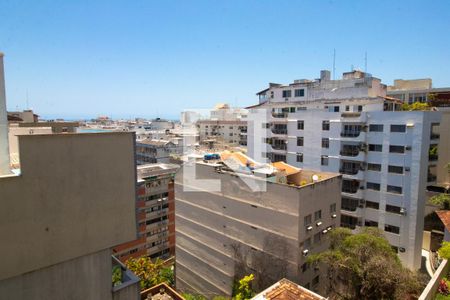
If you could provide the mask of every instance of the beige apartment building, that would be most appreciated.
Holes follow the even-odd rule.
[[[176,176],[175,187],[176,257],[176,285],[179,290],[202,294],[209,298],[219,295],[231,296],[234,281],[251,272],[256,276],[255,287],[261,291],[282,278],[287,278],[315,291],[321,291],[325,272],[311,267],[306,263],[307,255],[327,249],[326,234],[340,224],[340,197],[341,175],[335,173],[315,172],[296,168],[282,162],[270,164],[257,163],[241,153],[222,152],[219,156],[206,156],[206,160],[186,162],[185,166],[195,167],[197,179],[217,180],[221,185],[219,191],[208,191],[203,184],[192,180],[191,173],[185,177],[186,167],[180,169]],[[265,186],[261,191],[255,191],[249,186]],[[213,187],[215,183],[207,182],[206,187]]]

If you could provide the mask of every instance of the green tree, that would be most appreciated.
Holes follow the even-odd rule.
[[[450,209],[450,195],[442,193],[431,197],[430,196],[429,202],[440,207],[441,209],[448,210]]]
[[[402,109],[406,111],[423,111],[430,110],[430,105],[429,107],[428,103],[415,102],[411,104],[405,103],[402,105]]]
[[[440,257],[444,259],[450,259],[450,242],[446,241],[445,240],[442,244],[441,248],[438,251]]]
[[[250,275],[245,276],[241,279],[238,282],[234,289],[234,295],[233,299],[238,300],[245,300],[249,299],[253,297],[254,293],[252,289],[251,284],[254,279],[254,275],[250,273]]]
[[[331,245],[329,250],[309,257],[308,262],[312,264],[326,264],[329,281],[329,291],[330,299],[365,299],[369,300],[384,299],[406,299],[420,295],[422,285],[418,276],[402,266],[398,257],[388,242],[377,228],[364,228],[361,233],[351,234],[350,230],[343,228],[337,228],[329,234]]]
[[[142,257],[140,258],[131,258],[126,261],[125,264],[129,270],[130,270],[140,278],[141,289],[146,289],[163,282],[166,282],[171,285],[170,281],[173,276],[168,274],[168,268],[164,268],[164,261],[158,258],[154,262],[148,257]]]

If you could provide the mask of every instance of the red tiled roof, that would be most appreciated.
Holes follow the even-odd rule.
[[[450,211],[448,210],[439,210],[441,211],[436,211],[436,213],[439,217],[447,230],[450,231]]]
[[[253,298],[254,299],[277,300],[323,300],[327,299],[305,288],[286,279],[282,279],[275,284]]]

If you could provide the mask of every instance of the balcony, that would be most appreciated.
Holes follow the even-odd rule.
[[[346,168],[342,167],[344,168],[340,168],[339,172],[343,174],[350,175],[354,175],[358,174],[358,172],[362,169],[359,167]]]
[[[432,154],[430,154],[429,157],[429,161],[437,161],[438,159],[438,155]]]
[[[139,283],[140,279],[115,257],[112,255],[112,287],[113,299],[139,299],[140,287]]]
[[[431,140],[438,139],[440,138],[440,134],[438,133],[432,133],[431,132],[430,137]]]
[[[435,182],[437,180],[437,176],[433,174],[428,174],[427,178],[427,182]]]
[[[272,133],[280,135],[287,135],[287,128],[272,128],[271,131]]]
[[[288,114],[287,112],[283,112],[279,113],[275,112],[272,112],[272,117],[277,118],[287,118]]]
[[[358,156],[358,155],[360,151],[359,149],[345,149],[345,148],[341,150],[340,153],[341,156],[346,156],[353,157]]]
[[[287,149],[287,145],[285,144],[274,144],[270,146],[273,148],[271,149],[275,150],[279,150],[286,151]]]
[[[359,137],[361,132],[362,131],[342,131],[341,133],[341,137],[351,137],[349,138]]]

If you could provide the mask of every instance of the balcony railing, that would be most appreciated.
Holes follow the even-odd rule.
[[[341,137],[358,137],[360,135],[361,131],[345,131],[341,132]]]
[[[345,156],[349,156],[354,157],[359,155],[360,150],[358,149],[344,149],[340,151],[340,155]]]
[[[340,169],[340,173],[348,175],[355,175],[359,172],[361,168],[357,167],[352,167],[354,168],[342,168]]]
[[[430,135],[430,139],[439,139],[440,138],[440,134],[438,133],[431,133]]]
[[[342,186],[342,192],[347,193],[354,194],[358,192],[359,186]]]
[[[277,113],[273,112],[272,115],[272,117],[277,118],[287,118],[288,113],[287,112],[281,113]]]
[[[287,150],[287,145],[285,144],[274,144],[273,146],[272,144],[272,148],[275,150]]]
[[[273,128],[272,127],[271,132],[275,134],[280,134],[284,135],[287,134],[287,129],[277,129]]]

